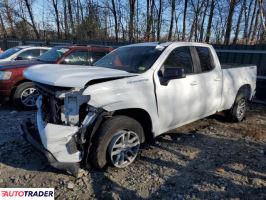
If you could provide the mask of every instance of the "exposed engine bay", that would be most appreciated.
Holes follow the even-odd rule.
[[[84,119],[88,107],[87,103],[89,100],[89,96],[82,95],[82,89],[73,88],[57,87],[50,86],[42,84],[36,83],[36,85],[42,97],[42,108],[43,118],[46,123],[63,124],[63,125],[78,126],[80,125],[80,121]]]

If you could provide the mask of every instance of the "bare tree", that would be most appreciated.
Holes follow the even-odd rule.
[[[182,40],[185,40],[186,28],[186,20],[187,10],[188,4],[188,0],[184,0],[184,6],[183,21],[183,27],[182,36]]]
[[[10,26],[11,31],[11,35],[12,37],[16,37],[16,34],[14,28],[13,13],[13,12],[9,5],[9,1],[7,0],[2,1],[4,2],[4,6],[7,20]]]
[[[261,42],[266,41],[266,13],[265,2],[263,0],[259,0],[259,6],[261,21],[261,26],[262,28],[260,40]]]
[[[203,42],[204,27],[205,20],[207,12],[207,10],[209,6],[209,0],[206,0],[206,5],[203,4],[205,7],[203,14],[203,18],[201,23],[200,32],[200,37],[199,41],[202,42]]]
[[[219,1],[215,0],[130,0],[126,1],[120,0],[50,0],[49,8],[54,14],[54,20],[43,16],[47,13],[39,6],[32,5],[40,2],[36,0],[2,0],[0,3],[0,28],[2,37],[10,37],[23,38],[27,37],[36,38],[62,38],[103,40],[126,41],[132,42],[137,41],[171,40],[178,39],[205,42],[215,41],[219,43],[229,44],[231,40],[235,44],[242,42],[251,43],[266,42],[266,4],[265,0],[223,0]],[[37,19],[34,13],[42,12],[42,18]],[[43,31],[39,31],[39,23],[42,27]]]
[[[204,1],[197,0],[196,3],[192,0],[191,0],[191,4],[194,15],[193,22],[193,29],[190,30],[194,33],[194,41],[198,41],[198,31],[200,27],[199,28],[199,23],[200,17],[202,13],[202,9],[204,5]],[[190,39],[192,38],[191,36]]]
[[[0,19],[1,27],[3,34],[4,38],[7,38],[7,33],[5,25],[1,14],[0,12]]]
[[[52,0],[53,7],[55,12],[55,17],[57,29],[57,37],[59,40],[60,36],[60,22],[59,17],[58,4],[58,0]]]
[[[32,7],[29,1],[30,0],[24,0],[25,3],[29,14],[32,25],[32,27],[37,39],[40,39],[40,36],[36,26],[36,24],[34,20],[32,9]]]
[[[215,37],[215,41],[217,44],[224,43],[223,39],[224,39],[225,32],[226,26],[226,18],[224,16],[227,11],[228,11],[226,7],[225,9],[224,2],[225,1],[215,1],[216,12],[216,16],[214,18],[215,28],[213,28],[213,32]]]
[[[228,44],[227,45],[230,43],[230,39],[232,26],[232,21],[234,13],[235,8],[236,6],[237,0],[230,0],[229,10],[227,20],[226,31],[225,33],[224,44]]]
[[[68,39],[69,31],[68,20],[67,5],[67,0],[63,0],[63,5],[64,9],[63,13],[64,11],[64,24],[65,34],[65,38]]]
[[[211,30],[213,18],[215,5],[215,0],[211,0],[210,12],[209,15],[208,24],[206,32],[206,40],[204,41],[209,42],[211,35]]]
[[[236,30],[233,42],[233,44],[236,44],[237,42],[240,30],[240,24],[242,19],[243,11],[245,8],[245,0],[244,0],[242,4],[241,5],[240,11],[237,22]]]
[[[129,0],[129,11],[130,9],[129,18],[129,29],[128,34],[130,43],[131,42],[133,42],[134,38],[133,39],[134,31],[134,22],[135,10],[136,0]]]
[[[157,39],[159,42],[160,38],[161,30],[162,16],[163,4],[163,0],[159,0],[159,6],[157,14]]]
[[[244,0],[245,8],[245,19],[244,30],[243,39],[247,44],[248,40],[248,30],[250,19],[251,10],[254,0],[250,0],[248,7],[247,4],[248,4],[247,0]]]
[[[250,39],[252,32],[254,21],[256,16],[257,6],[258,0],[255,0],[255,3],[252,15],[252,19],[251,20],[249,29],[248,34],[248,43],[250,43]]]
[[[156,19],[155,14],[155,0],[152,0],[151,9],[151,18],[152,16],[151,21],[152,25],[151,27],[151,31],[152,41],[155,41],[155,34],[156,30],[155,23],[156,25],[155,21],[156,21],[155,17]]]
[[[171,0],[171,14],[170,25],[168,35],[168,40],[170,41],[172,38],[172,33],[174,21],[175,13],[176,4],[176,0]]]
[[[112,9],[111,10],[114,18],[115,26],[115,39],[117,43],[118,41],[118,22],[117,11],[115,1],[116,0],[112,0],[111,3],[112,5]]]
[[[258,8],[256,15],[255,22],[251,36],[251,42],[254,42],[258,28],[259,22],[259,18],[260,12]]]
[[[74,22],[73,18],[72,7],[71,0],[67,0],[68,6],[68,11],[70,22],[72,34],[73,36],[75,33]]]
[[[146,12],[147,17],[146,26],[146,40],[149,41],[150,41],[152,28],[153,23],[154,19],[153,20],[154,12],[153,14],[154,10],[154,6],[155,4],[154,0],[147,0],[146,3],[146,10],[147,14]]]

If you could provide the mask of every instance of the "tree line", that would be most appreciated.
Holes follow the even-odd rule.
[[[266,42],[266,4],[265,0],[0,0],[0,38],[55,39],[63,39],[98,40],[139,42],[146,41],[186,41],[209,42],[219,44],[260,44]]]

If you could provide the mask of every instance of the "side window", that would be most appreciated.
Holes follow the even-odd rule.
[[[18,60],[30,60],[36,58],[40,56],[40,49],[30,49],[32,50],[27,50],[19,54],[17,57]]]
[[[210,71],[210,70],[214,69],[213,59],[209,48],[205,47],[196,47],[196,51],[197,51],[201,67],[201,71],[204,72]]]
[[[71,53],[67,56],[66,56],[63,62],[64,64],[77,65],[87,65],[88,63],[88,51],[76,51]]]
[[[91,52],[91,63],[93,63],[97,61],[101,58],[107,54],[107,52]]]
[[[40,49],[40,55],[41,55],[49,50],[50,49]]]
[[[170,54],[166,60],[164,64],[165,67],[178,68],[183,68],[185,72],[185,74],[189,74],[193,73],[193,64],[191,55],[189,47],[178,47],[170,53]]]

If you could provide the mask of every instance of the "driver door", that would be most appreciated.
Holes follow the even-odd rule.
[[[158,104],[158,113],[161,131],[164,132],[174,128],[187,122],[195,119],[200,115],[201,101],[198,99],[199,95],[199,90],[197,70],[193,61],[192,52],[192,48],[183,46],[175,49],[170,53],[162,66],[157,74],[155,74],[156,92]],[[186,76],[185,78],[173,79],[169,80],[167,84],[163,84],[162,82],[164,70],[165,67],[170,68],[183,68]]]

